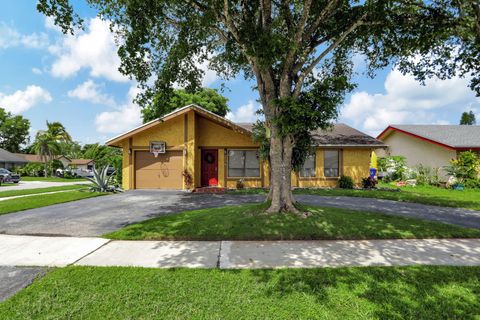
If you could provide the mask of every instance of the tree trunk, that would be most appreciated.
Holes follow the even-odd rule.
[[[270,129],[270,190],[266,200],[271,202],[271,206],[267,209],[267,213],[287,212],[298,212],[294,205],[294,199],[291,190],[291,175],[292,167],[291,163],[292,159],[293,142],[291,137],[281,137],[274,120],[278,113],[278,109],[275,105],[275,100],[291,96],[290,85],[290,77],[284,78],[280,85],[276,86],[272,76],[268,71],[258,69],[254,66],[259,91],[265,116],[266,124]]]
[[[291,163],[293,146],[290,137],[280,138],[276,133],[276,128],[272,128],[272,136],[270,140],[270,155],[271,163],[270,167],[271,181],[269,197],[271,201],[271,205],[266,211],[270,213],[283,212],[293,212],[297,213],[298,211],[294,205],[294,200],[291,189],[291,176],[292,168]]]

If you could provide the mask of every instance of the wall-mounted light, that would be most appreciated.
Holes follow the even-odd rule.
[[[132,154],[132,150],[130,147],[128,150],[128,154],[131,155]]]

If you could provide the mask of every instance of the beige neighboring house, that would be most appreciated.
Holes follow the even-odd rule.
[[[460,152],[471,150],[480,154],[480,126],[474,125],[389,125],[377,138],[386,144],[388,148],[378,152],[378,156],[402,156],[406,157],[407,165],[411,167],[422,165],[441,169],[449,165],[451,159],[455,159]],[[445,170],[440,172],[445,174]]]
[[[89,170],[93,170],[95,163],[93,159],[71,159],[63,155],[55,157],[55,159],[60,161],[63,164],[64,168],[79,169],[85,171]],[[32,154],[26,154],[16,153],[15,156],[25,159],[27,163],[43,163],[43,159],[40,155]]]

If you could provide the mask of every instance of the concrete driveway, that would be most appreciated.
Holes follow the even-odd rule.
[[[163,215],[189,210],[236,205],[264,201],[265,195],[238,195],[194,194],[177,191],[137,190],[118,194],[87,199],[3,215],[0,215],[0,233],[15,235],[44,235],[67,236],[99,236],[116,230],[130,224]],[[295,199],[306,204],[330,207],[337,207],[357,210],[382,212],[386,214],[405,216],[448,223],[466,227],[480,228],[480,212],[471,210],[431,206],[419,204],[377,199],[346,197],[323,197],[311,195],[297,195]]]

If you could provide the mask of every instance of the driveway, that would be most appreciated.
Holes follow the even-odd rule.
[[[93,198],[8,214],[0,216],[0,234],[23,235],[88,236],[99,236],[116,230],[130,224],[163,215],[189,210],[243,204],[263,201],[265,197],[261,195],[238,195],[194,194],[177,191],[137,190],[118,194]],[[341,197],[324,197],[312,195],[296,195],[297,200],[303,203],[312,205],[344,208],[358,210],[382,212],[386,214],[405,216],[437,221],[468,227],[480,228],[480,212],[471,210],[451,208],[367,198]]]
[[[61,186],[65,186],[79,184],[87,184],[89,183],[86,179],[85,181],[63,182],[58,182],[36,181],[21,181],[17,184],[9,183],[5,183],[0,189],[0,193],[1,191],[20,190],[33,189],[53,187]]]
[[[180,191],[136,190],[117,194],[92,198],[7,214],[0,216],[0,234],[25,235],[88,236],[97,236],[114,231],[130,224],[166,214],[174,213],[182,211],[258,202],[263,200],[265,196],[251,195],[244,196],[233,195],[192,194]]]

